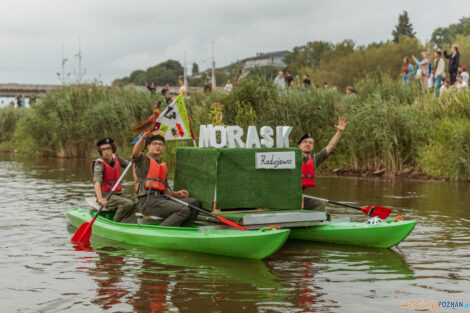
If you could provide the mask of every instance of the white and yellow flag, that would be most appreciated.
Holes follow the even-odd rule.
[[[180,94],[170,105],[164,109],[159,116],[155,121],[155,125],[151,133],[162,135],[166,140],[189,139],[194,139],[190,125],[188,116],[184,101],[183,94]],[[143,134],[141,134],[132,142],[134,145]]]

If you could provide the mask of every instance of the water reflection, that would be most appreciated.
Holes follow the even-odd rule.
[[[107,310],[113,307],[113,305],[120,303],[120,299],[130,293],[124,288],[120,287],[120,283],[122,282],[122,277],[124,273],[125,259],[124,257],[115,256],[105,253],[115,251],[118,249],[114,247],[103,247],[102,250],[107,252],[102,252],[96,251],[98,258],[95,263],[95,268],[89,268],[90,275],[94,277],[94,279],[97,284],[97,298],[91,302],[97,304],[104,310]]]
[[[158,249],[136,246],[95,237],[92,242],[93,252],[85,251],[96,265],[88,269],[88,273],[96,283],[96,297],[91,301],[106,310],[125,304],[131,306],[133,312],[166,312],[170,311],[189,312],[236,312],[240,311],[253,312],[272,312],[274,307],[278,312],[312,312],[321,308],[322,312],[334,311],[342,306],[323,289],[322,282],[326,281],[332,283],[352,281],[403,280],[413,280],[414,272],[399,252],[387,249],[372,249],[331,245],[315,245],[300,241],[289,242],[285,247],[265,261],[230,258],[188,252]]]
[[[92,244],[93,252],[85,251],[86,255],[94,257],[95,266],[89,268],[88,273],[95,281],[97,285],[97,297],[91,301],[104,309],[109,309],[114,305],[126,303],[132,306],[134,312],[166,312],[173,308],[181,311],[204,312],[208,309],[216,311],[230,309],[236,311],[255,312],[258,302],[281,301],[283,286],[277,280],[276,276],[271,273],[266,263],[258,260],[250,260],[216,256],[180,251],[157,249],[135,246],[94,237]],[[240,301],[240,297],[250,299],[246,301]]]

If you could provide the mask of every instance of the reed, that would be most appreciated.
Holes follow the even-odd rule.
[[[208,93],[194,92],[186,102],[193,130],[197,137],[200,124],[213,123],[216,114],[218,123],[222,112],[224,125],[239,125],[245,128],[250,125],[269,126],[289,125],[294,127],[291,134],[291,146],[295,146],[297,138],[307,131],[311,131],[315,139],[315,152],[327,144],[336,131],[334,127],[339,116],[346,116],[350,122],[335,152],[322,167],[329,168],[342,168],[360,171],[370,171],[381,169],[397,173],[406,168],[432,176],[463,180],[470,180],[470,92],[450,93],[436,99],[430,94],[422,95],[415,81],[408,87],[384,74],[364,78],[356,84],[357,96],[349,97],[334,89],[328,90],[291,91],[279,92],[273,84],[263,78],[247,77],[231,93],[219,92]],[[33,107],[19,110],[10,108],[0,109],[0,146],[13,146],[17,150],[64,157],[90,157],[96,140],[107,135],[115,138],[120,150],[129,153],[131,149],[130,143],[135,136],[129,129],[149,117],[156,102],[161,99],[159,95],[151,95],[146,91],[130,87],[105,87],[91,85],[67,87],[49,92]],[[191,141],[168,142],[164,158],[173,161],[176,147],[192,145]],[[216,102],[223,105],[215,109],[212,104]]]

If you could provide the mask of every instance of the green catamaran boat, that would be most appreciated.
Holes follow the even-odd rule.
[[[369,214],[365,223],[351,222],[346,218],[336,218],[325,213],[306,210],[302,210],[301,166],[302,158],[299,148],[289,148],[225,149],[181,147],[177,149],[174,188],[188,190],[190,194],[200,200],[202,209],[212,213],[212,218],[200,213],[197,221],[192,228],[166,227],[145,224],[142,216],[139,224],[114,223],[111,216],[100,215],[93,225],[93,235],[133,244],[160,248],[192,251],[230,256],[259,259],[269,256],[282,246],[287,239],[294,239],[348,245],[382,248],[389,248],[399,243],[409,235],[416,225],[416,221],[390,220],[383,221]],[[290,157],[291,164],[296,164],[289,169],[265,168],[257,166],[256,160],[266,156],[269,160],[285,154]],[[92,214],[87,210],[77,208],[68,212],[68,217],[71,224],[77,227],[92,219]],[[235,222],[251,231],[242,231],[220,223],[213,215],[218,215]],[[88,204],[96,209],[100,206],[92,198]]]
[[[221,255],[257,259],[262,259],[272,254],[282,246],[288,238],[290,231],[289,229],[264,228],[258,230],[242,231],[235,229],[208,229],[200,232],[198,228],[178,227],[167,227],[154,225],[118,223],[99,215],[93,225],[93,235],[133,244],[166,249],[184,250],[198,252]],[[86,222],[90,222],[95,212],[79,208],[75,208],[67,212],[68,220],[73,226],[77,227]]]

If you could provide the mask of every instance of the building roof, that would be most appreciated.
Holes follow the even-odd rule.
[[[258,53],[255,57],[251,57],[241,60],[244,61],[244,62],[253,60],[264,59],[274,57],[272,58],[277,57],[282,58],[288,54],[290,52],[287,50],[282,50],[284,51],[279,51],[264,53]]]

